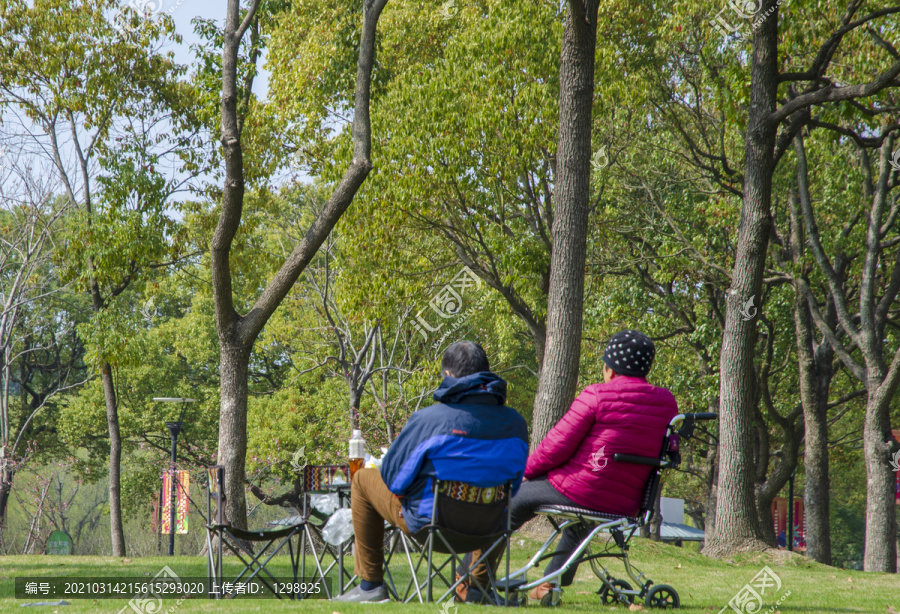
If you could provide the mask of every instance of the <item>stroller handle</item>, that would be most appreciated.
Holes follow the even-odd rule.
[[[678,414],[670,421],[669,426],[670,433],[676,434],[687,439],[691,438],[694,434],[695,422],[699,420],[711,420],[719,418],[717,414],[710,412],[703,412],[699,413],[692,413]]]
[[[715,413],[708,412],[699,413],[687,414],[685,415],[692,416],[696,420],[713,420],[718,418],[718,415]]]

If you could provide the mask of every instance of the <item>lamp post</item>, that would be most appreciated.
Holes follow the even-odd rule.
[[[170,489],[170,519],[169,556],[174,556],[174,550],[176,526],[176,481],[177,477],[176,470],[176,463],[177,459],[176,452],[178,434],[179,434],[183,426],[183,418],[187,403],[196,401],[196,399],[175,397],[156,397],[152,400],[156,402],[171,403],[182,403],[178,421],[166,421],[165,424],[170,434],[171,440]]]

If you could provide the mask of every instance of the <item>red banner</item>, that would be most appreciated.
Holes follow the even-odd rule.
[[[188,471],[177,471],[176,492],[176,534],[188,534],[188,498],[190,481]],[[163,498],[162,521],[161,533],[166,534],[171,533],[170,525],[171,513],[171,472],[167,471],[163,476],[163,486],[162,490]]]
[[[788,519],[788,500],[784,497],[775,497],[772,502],[772,513],[776,538],[779,547],[786,547],[788,527],[787,523]],[[805,551],[805,510],[803,496],[795,496],[793,503],[794,505],[794,512],[793,516],[794,526],[793,536],[794,542],[794,550]]]

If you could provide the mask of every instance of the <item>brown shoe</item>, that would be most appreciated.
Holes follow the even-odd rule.
[[[456,601],[463,603],[466,601],[466,597],[468,593],[468,583],[464,581],[457,585],[455,589],[456,597]],[[462,576],[457,575],[455,580],[459,580]]]
[[[549,593],[554,586],[549,582],[544,582],[531,590],[529,594],[529,599],[536,601],[540,601],[543,597]]]

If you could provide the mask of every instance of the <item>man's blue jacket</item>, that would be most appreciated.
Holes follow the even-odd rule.
[[[514,494],[521,483],[528,455],[528,436],[526,422],[516,410],[505,406],[507,382],[492,372],[480,372],[460,378],[446,377],[433,395],[436,404],[413,413],[385,456],[381,466],[381,475],[388,488],[401,498],[404,519],[410,532],[415,533],[431,520],[433,503],[432,479],[462,481],[480,487],[497,486],[512,480]]]

